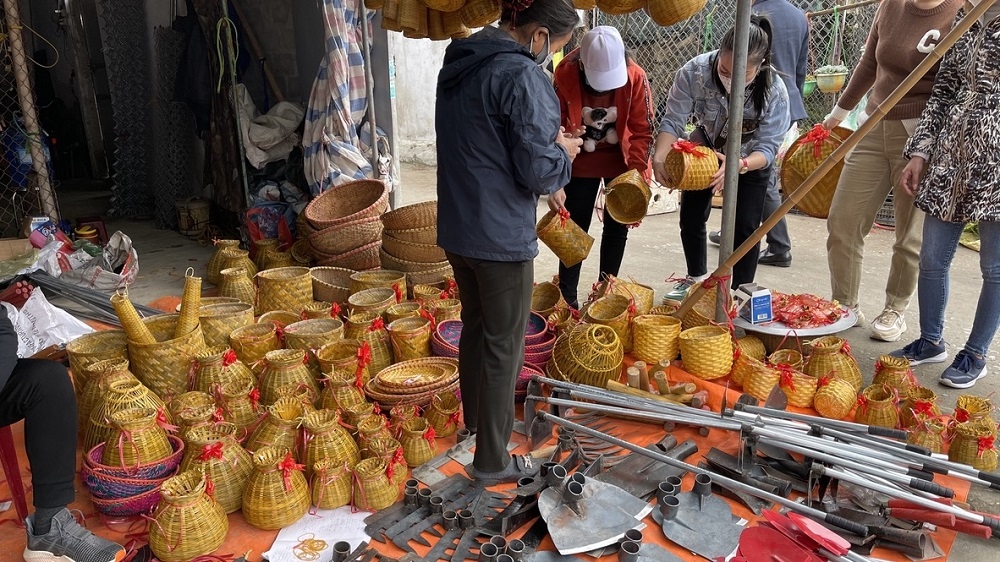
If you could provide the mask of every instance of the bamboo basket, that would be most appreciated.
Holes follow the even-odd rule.
[[[424,3],[432,10],[448,13],[455,12],[461,9],[465,2],[464,0],[430,0]]]
[[[345,323],[345,339],[359,339],[363,337],[376,319],[381,319],[381,313],[374,311],[368,311],[349,315]]]
[[[363,418],[357,425],[357,442],[362,449],[367,448],[368,443],[375,439],[393,438],[389,425],[389,420],[379,413]]]
[[[216,249],[210,258],[206,268],[206,278],[209,283],[218,285],[220,277],[220,273],[223,260],[222,251],[228,248],[238,249],[240,244],[240,240],[228,239],[214,241]]]
[[[314,198],[303,212],[309,224],[318,231],[336,225],[341,225],[364,218],[381,216],[388,206],[388,189],[383,181],[366,179],[352,181],[329,190]]]
[[[744,391],[759,400],[764,401],[770,393],[781,381],[781,374],[779,370],[765,363],[756,361],[751,358],[741,356],[741,365],[744,361],[753,366],[746,369],[743,377],[742,384]]]
[[[621,366],[624,354],[621,342],[614,330],[607,326],[583,324],[579,324],[561,337],[556,343],[551,360],[558,363],[559,370],[572,382],[604,388],[609,380],[618,380],[621,373]]]
[[[563,265],[567,267],[572,267],[584,261],[589,254],[595,240],[569,217],[568,213],[561,215],[549,210],[536,225],[536,232],[539,239],[553,252]]]
[[[66,345],[66,350],[74,382],[78,395],[87,385],[89,372],[86,368],[102,360],[128,359],[127,346],[127,339],[123,330],[100,330],[76,338]]]
[[[419,203],[413,204],[397,208],[382,215],[381,219],[386,229],[391,231],[428,227],[436,227],[437,223],[437,201],[426,201]]]
[[[370,511],[377,511],[390,506],[395,503],[399,493],[399,488],[390,481],[386,473],[387,467],[381,459],[372,457],[361,461],[355,466],[352,479],[353,483],[353,504],[356,509]]]
[[[322,459],[312,466],[311,491],[312,504],[320,509],[335,509],[351,504],[352,494],[351,468],[343,463],[338,463],[330,459]]]
[[[447,320],[460,320],[462,307],[460,299],[440,299],[430,303],[433,309],[433,315],[436,324]]]
[[[590,11],[597,8],[596,0],[573,0],[574,7],[578,10]]]
[[[614,220],[625,225],[636,224],[642,221],[647,213],[650,199],[652,195],[650,187],[640,173],[635,170],[630,170],[615,178],[604,187],[605,199],[605,209]]]
[[[423,281],[425,280],[414,281],[411,275],[433,271],[444,270],[451,267],[448,261],[432,263],[416,262],[411,260],[398,258],[388,253],[383,249],[380,248],[378,254],[382,268],[401,271],[407,274],[407,281],[409,285],[433,281]]]
[[[691,328],[711,325],[715,317],[716,305],[718,293],[718,286],[713,286],[707,290],[694,306],[682,319],[682,330],[686,330]],[[686,298],[693,298],[694,291],[689,291]]]
[[[539,313],[542,317],[547,317],[560,308],[566,308],[568,306],[555,282],[542,282],[534,285],[532,292],[530,310]]]
[[[991,415],[993,407],[989,398],[972,395],[962,395],[957,398],[954,418],[959,422],[976,421],[992,421]]]
[[[836,336],[826,336],[811,341],[811,351],[808,362],[804,369],[805,373],[818,379],[827,376],[831,376],[843,378],[853,385],[856,389],[860,389],[862,384],[862,375],[856,361],[850,352],[850,348],[846,341]]]
[[[441,283],[453,278],[454,273],[450,263],[445,262],[439,265],[432,264],[427,268],[420,271],[410,271],[406,272],[408,288],[418,284],[434,284]]]
[[[409,420],[420,416],[420,409],[415,405],[398,405],[391,408],[390,413],[390,429],[393,437],[398,439],[401,435],[401,428],[402,424]],[[389,464],[387,460],[387,465]]]
[[[633,347],[632,320],[635,313],[634,303],[627,297],[616,294],[612,294],[600,298],[593,302],[586,310],[584,317],[585,322],[609,326],[615,331],[622,343],[625,353],[630,353]]]
[[[166,399],[184,392],[188,387],[188,377],[193,360],[206,349],[200,326],[180,338],[171,339],[178,321],[178,314],[165,314],[146,318],[143,322],[156,339],[156,343],[146,344],[130,341],[128,347],[131,360],[131,368],[139,380],[159,396]]]
[[[379,266],[379,252],[381,245],[381,241],[376,241],[345,253],[333,255],[315,251],[317,259],[317,263],[321,266],[326,266],[350,269],[355,270],[365,270],[375,268]]]
[[[260,272],[255,277],[258,288],[256,310],[258,314],[276,310],[289,310],[300,311],[307,305],[313,301],[312,286],[312,277],[308,268],[300,267],[285,267]]]
[[[302,458],[306,467],[311,467],[323,460],[327,460],[335,464],[353,468],[360,459],[360,450],[351,435],[341,424],[340,413],[336,410],[317,410],[304,417],[303,424],[305,429],[304,438],[304,447]]]
[[[439,393],[432,399],[430,407],[426,413],[425,418],[428,424],[434,431],[437,437],[449,437],[457,432],[461,415],[460,410],[461,402],[456,394],[452,393]]]
[[[106,391],[93,406],[90,413],[87,426],[84,432],[84,450],[88,450],[111,439],[114,434],[114,430],[111,424],[112,415],[116,412],[132,408],[149,408],[159,411],[163,411],[169,422],[170,420],[163,401],[149,389],[137,380],[126,378],[122,380],[116,380],[109,383]]]
[[[353,294],[349,297],[348,302],[351,314],[366,312],[375,312],[381,315],[391,306],[402,301],[402,297],[391,288],[377,287],[376,288],[366,289]]]
[[[256,294],[252,280],[248,276],[247,271],[244,267],[224,268],[220,273],[220,279],[218,285],[219,296],[234,298],[240,302],[247,305],[254,306],[256,302]]]
[[[813,408],[813,401],[818,385],[818,379],[804,374],[799,371],[792,368],[785,364],[781,364],[776,367],[780,375],[779,386],[786,395],[790,405],[802,408]]]
[[[919,386],[908,360],[888,355],[883,355],[875,362],[875,374],[873,380],[873,384],[885,385],[897,390],[902,397],[908,396],[912,390]]]
[[[391,237],[399,240],[421,244],[436,244],[437,238],[437,226],[429,226],[401,229],[386,229],[384,232],[384,237]]]
[[[390,324],[395,321],[405,318],[409,318],[420,317],[420,313],[423,307],[420,302],[407,301],[390,306],[385,312],[387,320]]]
[[[194,380],[191,389],[206,393],[213,393],[222,386],[229,383],[233,383],[243,386],[256,384],[256,378],[252,371],[242,362],[238,358],[236,352],[226,345],[208,349],[196,358],[196,368]]]
[[[352,250],[381,240],[383,232],[383,226],[378,217],[373,216],[343,224],[329,227],[310,234],[308,239],[311,246],[314,250],[323,254],[334,255],[342,254]]]
[[[802,135],[785,154],[781,164],[780,173],[781,184],[786,195],[790,197],[805,181],[818,166],[851,135],[852,131],[842,127],[836,127],[830,131],[826,131],[820,126]],[[818,218],[827,218],[833,198],[844,164],[841,160],[817,183],[808,191],[796,205],[798,209],[810,216]]]
[[[282,345],[279,340],[275,325],[271,323],[259,323],[235,329],[230,336],[230,344],[241,362],[254,370],[259,370],[266,353],[280,349]]]
[[[931,389],[919,386],[910,389],[908,394],[906,394],[900,407],[900,423],[902,428],[907,429],[911,429],[916,426],[920,418],[940,416],[942,412],[937,403],[937,394]]]
[[[494,0],[467,0],[460,10],[463,22],[468,28],[473,29],[487,26],[499,20],[502,12],[501,7],[501,2]]]
[[[280,447],[265,447],[253,455],[254,468],[244,489],[242,507],[244,517],[250,525],[263,530],[278,530],[294,523],[307,513],[311,502],[307,481],[302,472],[302,465],[296,464],[290,450]]]
[[[650,314],[665,315],[671,316],[675,314],[680,307],[682,303],[679,301],[672,299],[663,298],[661,304],[653,307],[650,312]]]
[[[370,346],[366,347],[366,343],[356,339],[346,339],[322,346],[315,354],[319,363],[321,372],[325,374],[327,378],[347,384],[354,384],[359,387],[369,380]]]
[[[236,268],[240,268],[244,269],[248,279],[252,279],[258,273],[258,269],[255,263],[250,259],[248,251],[242,249],[238,248],[227,248],[221,251],[220,273],[227,269]]]
[[[213,405],[204,406],[186,409],[177,415],[175,421],[178,428],[177,432],[180,437],[186,441],[190,431],[197,428],[210,427],[214,425],[217,415],[221,420],[221,414]]]
[[[223,420],[235,426],[241,441],[245,439],[261,419],[262,413],[259,406],[259,392],[252,383],[232,381],[223,384],[218,392],[222,395],[218,400],[223,414]]]
[[[193,268],[188,268],[185,278],[185,282],[180,305],[179,318],[173,336],[175,338],[180,338],[194,330],[199,325],[199,316],[201,304],[201,288],[202,282],[201,278],[193,275]]]
[[[444,289],[437,285],[423,284],[418,284],[412,288],[413,299],[419,303],[431,303],[437,300],[441,300],[443,294],[448,298],[452,297]]]
[[[215,403],[213,396],[207,393],[198,391],[191,391],[182,394],[170,401],[167,406],[169,411],[175,421],[179,415],[192,410],[201,409],[207,407],[214,407]]]
[[[279,240],[272,238],[263,238],[253,242],[254,250],[252,258],[259,271],[268,269],[268,261],[270,258],[267,254],[278,251]]]
[[[839,378],[826,377],[818,381],[818,386],[813,401],[813,407],[821,416],[830,419],[842,420],[848,417],[856,402],[856,391],[851,383]]]
[[[638,0],[596,0],[597,7],[603,12],[613,15],[623,15],[638,11],[645,6],[645,2]]]
[[[274,251],[268,253],[265,264],[268,266],[264,269],[275,269],[298,266],[298,262],[294,259],[292,254],[287,251]],[[309,267],[307,265],[299,267]]]
[[[300,236],[298,240],[293,244],[289,250],[293,262],[291,265],[310,267],[313,260],[313,253],[311,245],[309,242],[308,238]]]
[[[364,458],[376,458],[381,460],[386,467],[386,476],[397,491],[401,487],[402,487],[407,478],[408,468],[404,457],[403,448],[399,441],[393,437],[388,439],[375,439],[369,442],[367,448],[364,452]]]
[[[734,339],[734,345],[740,348],[741,352],[745,353],[759,361],[764,361],[767,356],[766,348],[763,343],[758,337],[751,335],[746,335],[745,337]]]
[[[382,248],[389,254],[399,259],[420,263],[439,263],[447,260],[444,250],[435,244],[420,244],[396,239],[386,235],[382,240]]]
[[[899,424],[899,413],[897,409],[897,396],[890,390],[883,386],[870,385],[862,390],[857,402],[858,406],[855,416],[856,421],[862,424],[895,429]]]
[[[376,406],[373,402],[364,401],[344,407],[341,412],[344,414],[347,426],[356,432],[357,427],[365,418],[376,415]]]
[[[215,304],[201,307],[199,313],[201,326],[207,347],[212,348],[219,346],[229,346],[229,335],[235,330],[241,327],[250,325],[254,323],[254,310],[252,304],[241,303]]]
[[[340,306],[336,303],[321,301],[314,301],[303,308],[301,316],[304,320],[329,319],[339,319],[340,313]]]
[[[424,418],[416,418],[405,422],[402,428],[401,444],[403,448],[404,458],[408,466],[413,467],[419,466],[427,462],[434,457],[436,450],[434,430]]]
[[[334,267],[314,267],[310,269],[312,281],[314,298],[322,301],[345,304],[350,294],[350,278],[356,271]]]
[[[301,350],[307,354],[314,375],[318,375],[320,371],[320,365],[314,354],[325,345],[342,340],[345,326],[341,320],[334,318],[326,318],[324,319],[310,319],[288,325],[284,331],[286,348]]]
[[[743,351],[737,341],[734,341],[733,358],[733,366],[730,373],[730,377],[733,382],[745,389],[747,385],[747,378],[755,372],[769,367],[763,361],[758,359],[752,355]]]
[[[715,326],[702,326],[682,331],[679,336],[679,344],[682,360],[686,371],[703,380],[711,380],[725,376],[731,371],[733,363],[732,338],[728,331],[723,328]]]
[[[982,471],[995,471],[998,464],[998,455],[995,447],[996,427],[994,423],[980,420],[960,423],[956,426],[955,435],[949,447],[948,455],[950,461],[965,464]]]
[[[259,387],[263,404],[270,405],[276,402],[279,397],[277,393],[278,389],[287,386],[306,387],[314,397],[319,397],[319,390],[316,380],[307,367],[307,361],[306,352],[299,349],[282,349],[269,352],[265,355],[264,361],[265,365],[261,375]]]
[[[123,293],[118,292],[111,296],[111,303],[122,325],[128,341],[143,344],[152,344],[157,341],[149,329],[143,322],[128,297],[127,292]]]
[[[371,359],[368,365],[368,369],[370,373],[377,373],[395,363],[392,353],[390,338],[381,317],[374,319],[366,329],[359,337],[363,342],[367,343],[371,351]]]
[[[132,408],[114,412],[110,417],[114,432],[104,448],[102,459],[103,464],[126,468],[130,467],[135,468],[141,465],[153,463],[171,456],[173,450],[165,430],[157,425],[157,410],[149,408]]]
[[[431,322],[423,317],[399,319],[388,326],[388,330],[393,352],[393,357],[398,361],[402,361],[423,358],[432,356],[430,342],[432,334]]]
[[[803,372],[804,366],[804,360],[801,352],[788,348],[774,350],[767,358],[767,362],[771,365],[777,367],[782,365],[786,365],[797,371]]]
[[[555,310],[547,316],[547,324],[549,330],[556,334],[557,338],[570,330],[579,323],[579,316],[567,307]]]
[[[294,399],[303,405],[303,416],[307,415],[316,410],[315,406],[319,399],[319,395],[312,389],[306,385],[300,384],[290,384],[278,388],[276,392],[278,399],[287,397]]]
[[[705,7],[707,0],[687,0],[680,2],[673,0],[649,0],[646,5],[646,10],[650,18],[658,25],[662,27],[668,27],[687,20]]]
[[[283,331],[286,326],[293,324],[302,320],[301,311],[281,310],[275,310],[260,315],[257,320],[257,324],[273,324],[276,328],[279,341],[283,344],[284,335]]]
[[[229,527],[228,519],[223,509],[207,492],[207,483],[205,475],[198,471],[187,471],[165,481],[160,488],[161,501],[152,515],[149,527],[149,545],[154,555],[163,562],[185,562],[210,554],[219,548],[225,540]]]
[[[300,423],[303,416],[302,404],[297,400],[290,398],[280,398],[275,404],[265,407],[266,415],[245,443],[245,449],[253,454],[265,447],[273,447],[282,448],[294,451]]]
[[[386,288],[391,289],[398,294],[406,289],[406,278],[404,273],[399,271],[379,269],[375,270],[357,272],[351,275],[349,287],[352,294],[361,292],[368,289],[381,288]]]
[[[935,454],[940,454],[944,452],[945,440],[945,425],[939,420],[932,418],[926,418],[920,419],[919,416],[913,427],[908,430],[907,443],[925,448]]]
[[[180,471],[197,470],[203,472],[208,480],[213,483],[214,489],[212,496],[220,505],[226,513],[233,513],[242,507],[242,496],[250,474],[253,470],[252,456],[242,448],[234,436],[235,426],[194,428],[188,434],[188,446],[181,464]]]
[[[637,315],[644,315],[649,314],[654,305],[655,297],[655,291],[649,286],[609,275],[603,285],[604,292],[602,296],[610,294],[615,294],[622,295],[632,300],[635,306]]]
[[[665,167],[668,174],[674,183],[665,187],[682,191],[707,189],[711,182],[712,176],[719,170],[719,162],[718,158],[710,147],[700,146],[685,140],[679,140],[672,145],[672,149],[665,158]]]
[[[129,364],[127,359],[116,358],[102,360],[92,363],[80,372],[88,371],[87,382],[78,395],[78,427],[81,433],[85,431],[92,410],[102,399],[108,390],[111,383],[117,381],[126,380],[139,382],[129,370]]]

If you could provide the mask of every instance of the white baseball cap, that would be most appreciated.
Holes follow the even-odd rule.
[[[581,43],[581,59],[587,80],[591,87],[598,91],[610,91],[624,86],[627,82],[627,75],[625,49],[622,38],[616,28],[609,26],[597,26],[585,34]]]

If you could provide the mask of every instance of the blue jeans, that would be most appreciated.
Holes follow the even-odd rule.
[[[918,289],[921,338],[936,343],[943,341],[944,318],[949,292],[949,270],[965,224],[947,222],[927,214],[923,227],[923,241],[920,253]],[[1000,222],[979,222],[979,230],[981,243],[980,260],[983,282],[971,332],[965,346],[965,350],[981,357],[985,355],[1000,323]]]

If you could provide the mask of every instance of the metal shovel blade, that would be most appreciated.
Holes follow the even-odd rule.
[[[699,495],[691,492],[678,494],[679,505],[677,515],[672,519],[664,519],[658,510],[653,512],[654,520],[660,524],[666,537],[675,544],[710,560],[714,560],[720,557],[725,558],[732,554],[737,548],[743,528],[736,521],[727,502],[713,495],[704,496],[703,503],[699,508]]]
[[[558,551],[562,554],[583,553],[615,543],[629,530],[634,528],[653,508],[620,488],[588,478],[583,488],[583,492],[575,511],[563,502],[561,489],[547,488],[540,494],[538,503],[539,511],[548,527],[549,533]]]

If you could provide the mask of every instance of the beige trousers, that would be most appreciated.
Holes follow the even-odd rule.
[[[862,272],[865,238],[872,228],[877,214],[889,193],[893,193],[896,238],[885,288],[885,307],[901,312],[905,311],[917,285],[922,226],[924,213],[914,207],[912,198],[899,185],[901,173],[907,162],[901,153],[909,136],[901,120],[882,120],[866,135],[845,158],[845,164],[833,200],[827,223],[828,231],[827,248],[833,298],[846,306],[857,307]]]

